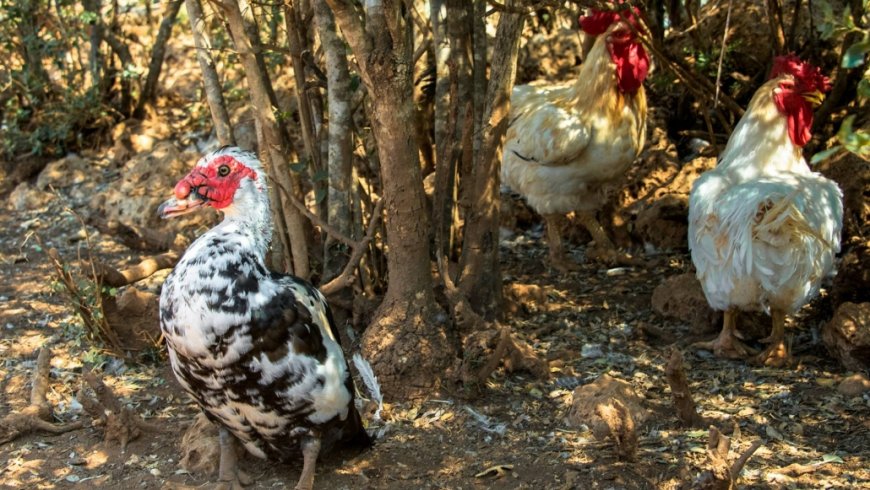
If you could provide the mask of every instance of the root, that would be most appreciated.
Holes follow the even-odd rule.
[[[697,411],[696,405],[692,397],[683,365],[683,357],[681,353],[678,349],[673,349],[671,356],[666,368],[666,375],[674,400],[674,405],[676,409],[678,417],[683,425],[690,427],[697,427],[701,426],[705,423],[704,419]]]
[[[716,427],[710,426],[707,447],[707,456],[710,469],[701,474],[696,480],[681,487],[682,489],[729,490],[736,488],[736,484],[739,474],[750,458],[762,444],[761,440],[756,441],[729,466],[728,459],[731,443],[731,439],[723,435]]]
[[[105,428],[104,441],[107,444],[113,441],[118,441],[121,447],[121,451],[124,452],[128,443],[139,437],[143,432],[162,433],[167,433],[171,430],[142,420],[140,416],[131,409],[123,406],[109,387],[90,370],[83,374],[84,381],[94,392],[96,398],[86,395],[84,385],[77,396],[85,411],[93,417],[95,426],[100,425]]]
[[[497,369],[503,359],[505,363],[505,367],[509,372],[525,370],[540,378],[545,379],[549,377],[549,367],[547,363],[538,357],[527,343],[514,337],[508,327],[501,327],[498,344],[487,361],[477,374],[477,382],[482,383]]]
[[[180,257],[178,252],[170,251],[156,256],[143,259],[140,263],[125,270],[121,271],[99,261],[94,266],[97,275],[105,285],[112,287],[118,287],[125,286],[146,278],[152,275],[159,270],[171,268],[177,263]]]
[[[44,346],[38,354],[37,363],[32,376],[32,387],[29,405],[17,413],[9,414],[0,421],[0,445],[10,442],[21,436],[37,431],[59,434],[82,428],[83,424],[79,422],[74,422],[69,424],[57,425],[50,422],[51,409],[46,399],[46,395],[49,385],[50,363],[50,350]]]

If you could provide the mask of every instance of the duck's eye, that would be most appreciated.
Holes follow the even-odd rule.
[[[229,166],[225,165],[221,165],[218,170],[218,175],[222,177],[223,177],[227,176],[230,172],[231,170]]]

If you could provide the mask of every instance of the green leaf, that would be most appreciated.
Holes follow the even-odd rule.
[[[822,457],[822,461],[825,463],[844,463],[843,459],[840,457],[834,454],[824,454]]]
[[[844,52],[841,66],[848,69],[855,68],[862,65],[864,62],[864,58],[868,51],[870,51],[870,39],[865,38],[865,39],[852,45]]]
[[[312,177],[313,182],[319,182],[328,180],[329,174],[327,169],[321,169],[317,171],[316,171]]]
[[[299,162],[291,164],[289,166],[291,170],[298,173],[304,171],[307,166],[307,162]]]
[[[361,83],[361,79],[359,75],[351,75],[350,86],[350,88],[349,86],[351,92],[355,92],[359,87]]]
[[[810,165],[815,165],[829,158],[837,153],[842,150],[842,145],[837,145],[833,147],[826,150],[821,151],[813,155],[810,161]]]
[[[315,192],[314,198],[316,203],[320,203],[326,198],[328,193],[326,188],[318,188]]]
[[[859,97],[866,98],[870,98],[870,80],[864,77],[859,83],[857,88],[857,92]]]
[[[846,143],[853,132],[852,126],[857,115],[849,115],[843,122],[836,136],[841,142]]]

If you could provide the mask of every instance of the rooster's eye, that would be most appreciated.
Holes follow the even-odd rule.
[[[230,170],[229,166],[225,165],[221,165],[218,169],[218,175],[222,177],[223,177],[227,176],[230,172]]]

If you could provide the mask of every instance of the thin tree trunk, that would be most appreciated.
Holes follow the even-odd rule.
[[[173,26],[178,15],[183,0],[173,0],[168,3],[153,46],[151,58],[145,83],[134,113],[134,117],[141,118],[144,114],[145,106],[153,103],[156,100],[157,86],[162,69],[167,43],[171,36]]]
[[[409,129],[414,123],[412,43],[409,12],[396,3],[368,0],[366,9],[349,0],[326,0],[335,13],[336,21],[359,63],[362,79],[371,99],[370,119],[378,148],[386,207],[387,259],[389,283],[385,297],[363,337],[363,350],[371,362],[385,391],[394,396],[409,396],[427,394],[440,383],[440,376],[455,360],[458,344],[449,337],[447,327],[448,317],[435,302],[429,256],[429,218],[426,214],[417,145]]]
[[[785,42],[786,42],[783,25],[783,14],[778,0],[767,0],[768,22],[771,34],[771,40],[772,40],[776,55],[783,54],[785,49]]]
[[[292,257],[285,257],[285,269],[303,278],[309,275],[308,249],[307,238],[301,214],[281,192],[295,194],[296,190],[289,174],[289,163],[286,156],[292,153],[287,141],[286,133],[276,119],[273,101],[274,93],[259,52],[259,40],[248,35],[250,31],[256,32],[256,28],[251,19],[245,20],[239,2],[232,0],[224,0],[219,3],[226,16],[236,49],[241,59],[249,85],[251,100],[256,112],[258,124],[262,132],[263,142],[260,152],[268,173],[274,180],[278,187],[272,186],[270,191],[272,207],[276,217],[281,215],[285,221],[274,219],[278,234],[286,236]],[[286,221],[286,229],[281,225]],[[250,8],[244,9],[250,13]]]
[[[285,19],[290,57],[293,68],[296,88],[295,92],[305,151],[313,168],[309,168],[309,173],[312,177],[312,183],[315,188],[315,196],[322,196],[326,191],[326,183],[314,178],[323,167],[315,123],[315,116],[312,110],[313,105],[306,89],[305,64],[303,60],[303,50],[307,48],[306,37],[302,28],[299,23],[300,13],[290,0],[285,4]]]
[[[510,98],[514,83],[519,40],[524,20],[520,14],[503,12],[498,25],[483,118],[485,122],[481,137],[480,151],[474,163],[473,179],[472,206],[467,218],[462,260],[462,273],[460,281],[460,289],[479,313],[485,317],[492,318],[500,313],[502,301],[502,283],[498,257],[499,176],[502,146],[509,122]]]
[[[96,89],[102,95],[102,81],[103,61],[100,52],[100,48],[103,41],[103,26],[101,18],[101,10],[102,4],[101,0],[83,0],[83,7],[92,17],[89,23],[89,71],[91,78],[91,87]]]
[[[134,62],[133,58],[127,45],[111,31],[103,37],[107,44],[121,62],[122,67],[132,65]],[[118,109],[120,113],[126,117],[129,117],[132,109],[132,100],[131,87],[128,79],[119,76],[121,88],[121,101]]]
[[[353,184],[352,175],[352,135],[350,78],[344,43],[338,35],[333,14],[324,0],[314,0],[315,19],[326,61],[328,111],[328,174],[327,223],[347,236],[353,236],[350,188]],[[323,277],[325,282],[337,276],[343,269],[347,261],[349,251],[347,247],[327,236],[324,246],[324,264]]]
[[[211,43],[207,33],[207,27],[203,19],[202,7],[199,0],[185,0],[188,15],[194,39],[197,59],[201,69],[206,98],[209,106],[218,140],[222,146],[236,144],[229,116],[223,96],[222,88],[211,52]]]

